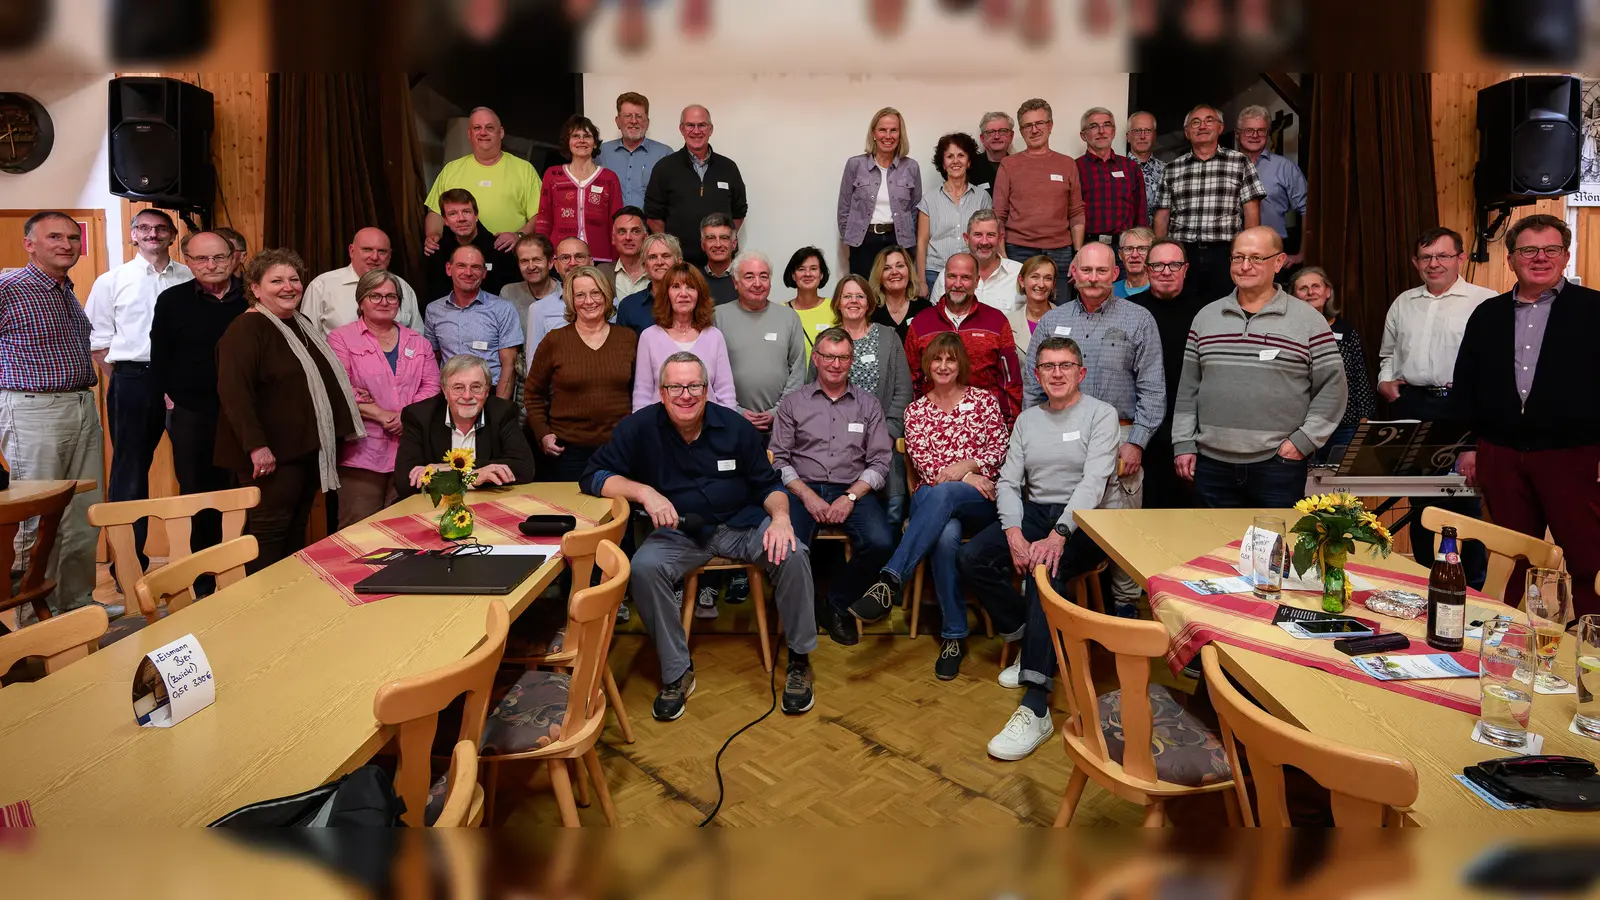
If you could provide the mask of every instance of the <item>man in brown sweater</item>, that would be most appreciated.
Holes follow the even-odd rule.
[[[1020,263],[1035,255],[1046,255],[1056,262],[1056,304],[1065,303],[1073,297],[1069,272],[1075,250],[1081,247],[1085,238],[1085,208],[1075,159],[1050,149],[1049,143],[1054,117],[1049,103],[1037,98],[1025,101],[1018,109],[1018,120],[1027,147],[1020,153],[1010,155],[1000,164],[993,193],[993,209],[1001,224],[1008,258]]]

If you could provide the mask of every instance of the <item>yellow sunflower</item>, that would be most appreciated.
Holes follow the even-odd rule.
[[[471,524],[472,520],[471,513],[466,510],[461,510],[454,515],[453,524],[458,528],[464,528]]]
[[[434,471],[431,466],[424,469],[420,477],[421,485],[425,487],[431,483]]]
[[[453,448],[445,454],[444,461],[455,470],[464,472],[473,470],[475,460],[475,455],[473,450],[465,448]]]

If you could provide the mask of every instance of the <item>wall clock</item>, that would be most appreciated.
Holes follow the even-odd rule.
[[[33,170],[43,163],[52,149],[54,137],[53,123],[44,105],[34,98],[22,93],[0,92],[0,171],[11,174],[22,174]]]

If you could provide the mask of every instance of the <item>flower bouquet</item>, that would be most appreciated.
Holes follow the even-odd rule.
[[[1346,558],[1355,548],[1355,540],[1371,545],[1374,556],[1388,556],[1392,547],[1392,536],[1374,514],[1366,510],[1360,499],[1342,492],[1309,497],[1295,504],[1295,509],[1303,515],[1290,530],[1296,535],[1291,564],[1297,573],[1305,576],[1315,565],[1320,571],[1323,583],[1323,611],[1342,614],[1350,598],[1351,588],[1345,572]]]
[[[421,479],[424,488],[432,500],[434,507],[438,507],[442,499],[449,501],[439,520],[440,538],[451,541],[458,540],[472,535],[474,523],[473,514],[464,501],[465,492],[476,482],[475,457],[473,450],[462,448],[453,448],[445,454],[442,467],[439,463],[423,471]]]

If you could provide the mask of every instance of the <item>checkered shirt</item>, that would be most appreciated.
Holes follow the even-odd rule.
[[[1231,241],[1242,228],[1241,204],[1263,198],[1266,193],[1253,165],[1244,153],[1225,148],[1218,148],[1216,154],[1208,160],[1200,160],[1188,152],[1167,165],[1163,181],[1155,202],[1155,209],[1169,209],[1168,236],[1182,242]]]
[[[1087,153],[1076,160],[1081,190],[1085,206],[1085,229],[1087,234],[1118,234],[1132,227],[1149,225],[1142,169],[1137,162],[1128,157],[1114,154],[1107,161]]]
[[[91,388],[97,379],[90,353],[90,323],[68,277],[57,283],[30,262],[27,266],[0,275],[0,390],[51,393]]]

